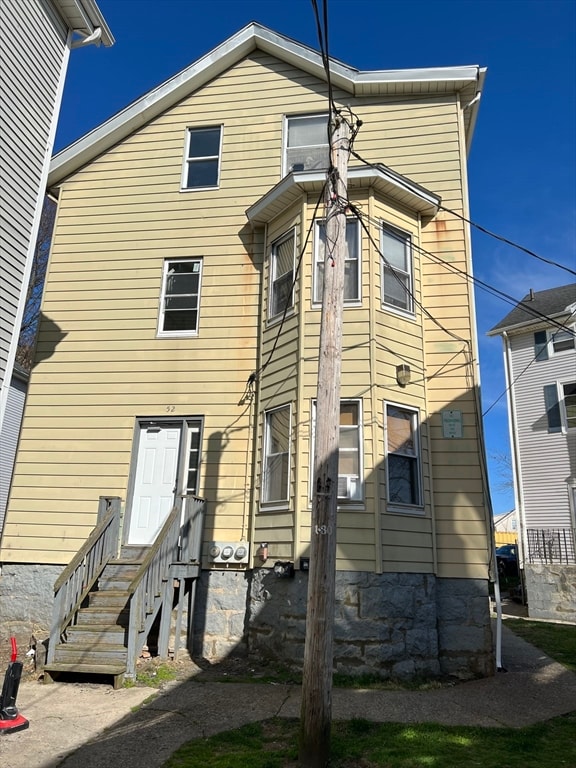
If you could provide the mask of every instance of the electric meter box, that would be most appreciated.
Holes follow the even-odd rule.
[[[214,563],[233,565],[243,564],[247,564],[249,560],[249,556],[250,546],[248,542],[226,542],[216,541],[210,543],[208,549],[209,560]]]

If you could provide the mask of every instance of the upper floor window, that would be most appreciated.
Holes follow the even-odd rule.
[[[534,348],[535,358],[539,361],[546,360],[553,355],[576,349],[576,328],[573,326],[565,329],[549,330],[542,330],[534,333]]]
[[[328,115],[306,116],[288,117],[286,121],[286,145],[284,169],[284,174],[296,171],[323,169],[327,168],[329,164],[328,125]]]
[[[360,298],[360,237],[359,228],[360,224],[357,219],[351,219],[346,222],[344,297],[344,302],[358,302]],[[318,222],[316,232],[315,262],[314,277],[314,303],[321,303],[322,299],[324,267],[326,256],[326,227],[324,222]]]
[[[544,395],[548,432],[562,432],[563,430],[576,428],[576,382],[563,383],[556,383],[544,386]]]
[[[361,502],[363,498],[362,467],[362,437],[361,402],[357,400],[340,402],[339,449],[338,478],[338,503],[353,502]],[[314,421],[313,430],[315,443],[316,421],[316,413],[314,405]]]
[[[272,244],[270,270],[270,286],[269,317],[272,318],[284,313],[288,309],[293,306],[294,257],[295,240],[294,231],[292,231]]]
[[[219,174],[222,126],[214,127],[189,128],[187,132],[187,143],[182,184],[182,189],[192,189],[217,187],[219,182]]]
[[[385,407],[385,436],[387,460],[387,497],[390,505],[400,505],[404,507],[418,507],[422,505],[421,484],[420,453],[418,437],[418,415],[415,410],[389,403]]]
[[[290,406],[284,406],[265,413],[263,470],[262,503],[281,502],[287,502],[289,497],[289,461],[290,439]]]
[[[410,235],[399,231],[384,224],[382,228],[381,243],[382,265],[382,305],[404,312],[413,313],[413,290],[411,240]]]
[[[162,336],[178,336],[193,335],[198,332],[198,319],[202,262],[198,259],[188,259],[184,260],[165,260],[160,306],[158,334]]]

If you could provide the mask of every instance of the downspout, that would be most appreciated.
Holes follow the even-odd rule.
[[[513,374],[510,341],[507,331],[502,331],[502,335],[505,353],[504,357],[505,367],[505,382],[507,390],[507,396],[509,411],[509,437],[511,448],[511,455],[514,489],[514,498],[518,528],[519,559],[518,564],[519,568],[523,570],[524,564],[524,554],[527,549],[527,544],[524,520],[524,500],[521,480],[520,457],[516,419],[516,405],[513,384]]]

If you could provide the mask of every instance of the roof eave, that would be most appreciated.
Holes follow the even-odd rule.
[[[351,192],[356,188],[374,187],[382,194],[387,196],[404,206],[425,216],[432,216],[437,213],[441,198],[401,175],[384,168],[361,167],[357,168],[350,167],[348,171],[348,187]],[[255,226],[262,226],[272,220],[300,197],[302,193],[320,193],[326,181],[326,170],[320,171],[300,171],[290,173],[248,209],[246,215],[250,223]]]
[[[327,79],[321,56],[310,48],[252,22],[197,61],[140,98],[99,126],[57,154],[52,160],[48,181],[48,189],[55,190],[64,179],[133,132],[258,48],[299,68],[321,79]],[[429,91],[434,83],[433,93],[444,93],[471,86],[478,81],[479,68],[475,66],[361,72],[332,59],[330,63],[332,84],[354,95],[366,93],[397,94],[406,88],[408,95],[416,91]],[[88,3],[93,0],[76,0]]]
[[[106,21],[95,0],[71,0],[75,9],[75,13],[71,13],[66,6],[59,0],[53,0],[59,12],[68,25],[69,29],[89,35],[96,29],[100,29],[100,36],[94,40],[96,45],[102,44],[106,47],[110,47],[115,43],[115,39]]]
[[[504,326],[497,326],[486,332],[486,336],[492,336],[501,335],[505,332],[520,332],[535,326],[539,325],[543,326],[550,325],[546,320],[556,321],[556,323],[561,323],[563,318],[569,319],[573,313],[564,309],[563,311],[548,315],[545,317],[535,317],[525,321]]]

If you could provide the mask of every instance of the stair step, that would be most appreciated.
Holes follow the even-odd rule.
[[[126,663],[120,663],[112,662],[93,664],[60,662],[44,666],[44,683],[50,683],[62,673],[75,674],[84,674],[110,676],[114,678],[113,684],[115,689],[121,688],[126,668]]]
[[[129,610],[113,606],[109,607],[105,606],[92,606],[80,609],[78,613],[76,626],[104,625],[122,627],[127,627],[129,622]]]
[[[80,643],[101,643],[106,645],[113,644],[124,644],[127,639],[128,628],[119,625],[109,624],[87,624],[70,626],[66,631],[67,645],[76,645]]]
[[[109,643],[73,643],[75,644],[65,643],[56,646],[54,656],[54,663],[98,664],[115,663],[125,662],[127,655],[127,649],[124,645]]]
[[[89,593],[89,607],[113,607],[124,608],[130,597],[130,593],[125,590],[98,590]]]

